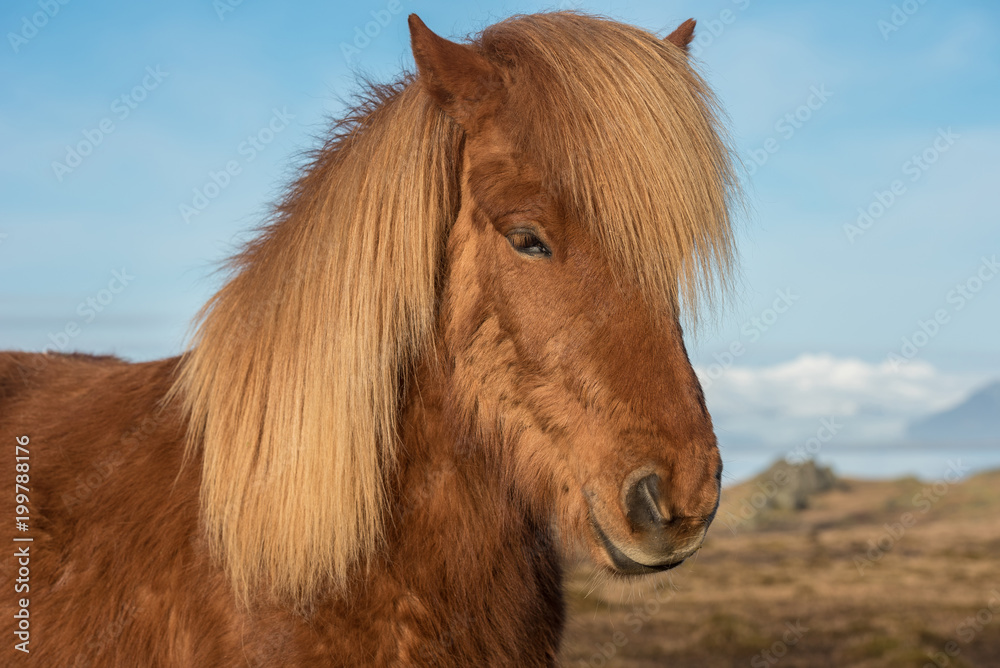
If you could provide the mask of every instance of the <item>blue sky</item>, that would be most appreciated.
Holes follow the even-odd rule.
[[[1000,8],[993,2],[860,2],[813,3],[716,0],[705,2],[419,2],[367,0],[351,3],[180,2],[161,4],[5,2],[0,12],[0,302],[0,347],[36,350],[54,346],[147,359],[178,353],[193,314],[219,285],[213,270],[259,220],[331,117],[339,116],[360,72],[383,81],[412,66],[405,16],[414,11],[436,32],[456,39],[511,14],[564,7],[603,14],[665,34],[689,16],[699,20],[696,59],[730,115],[733,141],[746,167],[751,216],[741,223],[742,276],[734,298],[716,325],[703,330],[689,347],[703,379],[718,365],[707,394],[721,416],[759,441],[789,442],[808,434],[812,419],[831,410],[858,417],[856,438],[888,438],[903,420],[956,402],[974,386],[1000,375],[1000,279],[992,280],[990,259],[1000,252],[1000,117]],[[367,44],[345,58],[344,46],[378,16],[385,22]],[[900,369],[887,366],[886,358],[917,336],[914,359]],[[761,415],[807,421],[778,437],[771,423],[752,426]],[[67,148],[95,145],[77,164]],[[207,205],[186,221],[180,206]],[[867,229],[856,228],[860,210],[868,212]]]

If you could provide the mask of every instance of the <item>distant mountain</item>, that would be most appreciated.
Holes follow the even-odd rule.
[[[960,441],[990,442],[1000,444],[1000,382],[996,382],[977,391],[962,403],[951,409],[927,417],[910,424],[906,433],[909,439],[919,441],[951,442]]]

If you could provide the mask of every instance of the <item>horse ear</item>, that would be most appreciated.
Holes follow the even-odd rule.
[[[681,25],[665,38],[665,40],[675,45],[684,51],[688,52],[688,46],[694,38],[694,31],[696,23],[695,19],[691,18],[682,23]]]
[[[497,69],[471,46],[455,43],[438,36],[428,28],[416,14],[410,14],[408,20],[411,36],[412,50],[421,80],[425,88],[447,114],[464,126],[470,122],[477,106],[488,94],[500,88],[502,80]]]

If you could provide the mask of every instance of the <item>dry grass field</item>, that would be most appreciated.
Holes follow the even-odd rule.
[[[570,616],[563,652],[564,666],[677,667],[749,666],[756,667],[1000,667],[1000,470],[964,479],[871,481],[841,480],[833,489],[810,496],[806,509],[756,508],[775,493],[768,476],[724,490],[720,511],[701,552],[676,570],[640,581],[616,581],[580,565],[570,577]]]

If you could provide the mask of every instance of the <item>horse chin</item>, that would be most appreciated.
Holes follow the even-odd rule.
[[[686,558],[673,559],[660,563],[644,563],[627,555],[624,550],[613,542],[605,532],[598,521],[590,514],[590,523],[601,549],[602,555],[611,563],[602,565],[615,575],[628,576],[638,576],[663,572],[675,568],[684,562]]]

